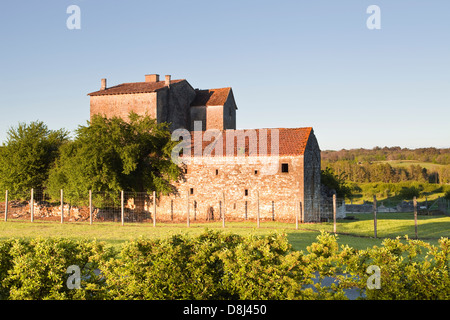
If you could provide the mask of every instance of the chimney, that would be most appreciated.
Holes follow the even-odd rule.
[[[106,78],[102,78],[104,79],[101,79],[101,86],[100,90],[105,90],[107,85],[106,82],[107,81]]]
[[[149,75],[145,75],[145,82],[158,82],[159,80],[159,74],[147,74]]]
[[[171,81],[171,75],[166,75],[165,78],[165,85],[168,86],[170,85]]]

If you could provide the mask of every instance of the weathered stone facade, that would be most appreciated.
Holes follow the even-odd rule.
[[[315,222],[320,220],[320,150],[312,128],[299,128],[289,129],[281,128],[279,129],[269,129],[278,131],[280,142],[278,151],[275,155],[271,145],[266,156],[259,153],[255,155],[249,154],[251,138],[246,140],[243,148],[244,153],[239,155],[239,148],[235,146],[233,155],[224,150],[222,158],[213,152],[208,157],[204,155],[210,144],[216,143],[217,139],[212,142],[202,141],[202,155],[197,156],[193,145],[191,162],[185,165],[183,179],[175,184],[177,192],[173,195],[161,197],[158,202],[157,215],[167,221],[175,214],[178,218],[186,219],[188,210],[187,204],[189,199],[189,206],[190,218],[206,219],[212,211],[216,220],[224,213],[227,220],[240,219],[256,219],[258,210],[261,219],[290,220],[295,220],[295,214],[299,214],[301,222]],[[270,139],[261,139],[261,130],[257,131],[256,138],[257,146],[256,150],[261,150],[261,143],[270,143]],[[222,146],[226,146],[225,135],[230,130],[225,130],[218,139],[223,139]],[[195,133],[191,134],[195,140]],[[275,171],[269,167],[274,166]],[[300,202],[302,207],[300,212]]]
[[[231,88],[203,90],[194,89],[185,79],[174,80],[168,75],[164,81],[159,81],[159,75],[154,74],[145,76],[145,82],[125,83],[107,88],[106,79],[102,79],[101,90],[89,94],[90,98],[90,115],[99,114],[109,117],[117,116],[127,120],[130,112],[132,111],[140,115],[149,115],[160,123],[165,122],[169,123],[172,131],[179,128],[194,130],[194,121],[202,121],[203,131],[208,128],[231,129],[236,129],[236,105]]]
[[[149,75],[143,83],[123,84],[115,87],[107,88],[105,83],[101,90],[90,94],[91,98],[91,115],[100,113],[109,117],[118,116],[127,119],[128,112],[133,111],[139,114],[147,114],[161,122],[171,122],[171,129],[186,128],[194,141],[200,134],[200,155],[194,151],[195,147],[186,154],[192,154],[191,162],[183,165],[184,173],[182,179],[174,184],[176,192],[167,196],[159,196],[157,202],[157,219],[168,220],[185,220],[189,211],[190,219],[220,218],[224,213],[227,220],[240,219],[255,219],[259,210],[260,219],[294,220],[301,207],[300,221],[305,222],[320,222],[320,149],[312,128],[302,128],[256,129],[257,134],[244,137],[243,144],[233,144],[231,153],[227,151],[217,154],[216,145],[221,145],[225,150],[227,133],[236,133],[236,106],[231,88],[203,90],[193,89],[186,80],[172,80],[166,76],[166,81],[159,81],[159,75]],[[275,170],[267,175],[263,158],[275,165]],[[221,135],[212,139],[204,139],[206,133],[213,129]],[[251,144],[256,143],[258,152],[251,153]],[[269,131],[269,137],[263,140],[261,133]],[[277,149],[272,143],[276,132]],[[145,204],[146,210],[152,211],[152,205]],[[195,121],[201,121],[200,127],[194,127]]]

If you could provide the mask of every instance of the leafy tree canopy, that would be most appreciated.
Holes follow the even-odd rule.
[[[346,183],[345,178],[345,173],[338,175],[335,174],[333,170],[328,166],[325,170],[321,170],[321,183],[329,189],[335,191],[337,197],[348,198],[352,198],[352,188]]]
[[[31,188],[42,188],[49,175],[49,171],[53,163],[58,156],[58,151],[61,145],[68,141],[69,134],[65,129],[55,130],[49,130],[47,126],[41,121],[36,121],[29,124],[19,123],[17,127],[10,128],[7,133],[7,139],[0,150],[0,187],[4,190],[8,190],[12,198],[18,198],[23,197],[27,194]]]
[[[177,142],[171,140],[171,135],[166,124],[159,124],[148,116],[140,116],[134,113],[130,113],[128,123],[117,117],[109,119],[96,114],[86,126],[80,126],[77,130],[75,140],[61,147],[61,154],[50,174],[47,187],[50,194],[56,198],[60,189],[64,189],[65,197],[69,200],[76,201],[85,197],[88,190],[116,193],[122,190],[141,192],[145,191],[149,192],[154,190],[166,194],[172,191],[171,181],[175,180],[179,177],[180,171],[179,167],[171,161],[171,151]]]

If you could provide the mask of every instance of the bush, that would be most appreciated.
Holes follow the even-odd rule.
[[[90,299],[99,298],[97,291],[101,286],[101,278],[93,272],[112,253],[103,246],[105,245],[92,241],[76,241],[65,239],[36,239],[32,240],[11,240],[3,241],[0,246],[0,260],[1,282],[0,293],[2,299],[22,300],[65,299]],[[69,276],[66,271],[70,265],[78,265],[81,269],[83,290],[68,290],[66,283]]]
[[[450,241],[446,238],[440,238],[439,243],[439,248],[418,240],[411,240],[406,237],[406,243],[399,238],[383,240],[382,247],[375,247],[360,251],[345,262],[347,266],[346,271],[354,276],[350,278],[343,278],[343,285],[349,286],[353,285],[364,291],[368,299],[397,300],[450,299],[450,293],[449,263]],[[367,281],[369,276],[366,272],[368,265],[376,265],[380,267],[381,275],[381,289],[366,290]],[[419,256],[424,253],[425,257]]]
[[[448,200],[450,200],[450,190],[448,191],[446,191],[445,194],[444,198]]]
[[[441,238],[437,247],[419,240],[385,239],[380,247],[376,246],[363,250],[338,245],[336,236],[321,232],[316,241],[309,246],[306,253],[292,250],[285,234],[272,234],[264,237],[252,236],[247,237],[208,230],[196,237],[176,235],[164,240],[150,240],[141,238],[124,244],[120,252],[112,251],[96,241],[77,241],[65,239],[5,240],[0,242],[0,299],[191,299],[195,300],[250,299],[347,299],[343,291],[347,288],[359,288],[367,299],[450,299],[450,272],[449,268],[450,242],[448,238]],[[78,265],[81,269],[81,289],[68,290],[66,283],[69,275],[65,272],[70,265]],[[370,275],[365,272],[370,265],[380,266],[381,289],[367,289],[367,281]],[[336,277],[339,281],[327,286],[322,286],[321,281],[327,276]],[[96,269],[102,270],[100,275],[96,273]]]
[[[408,200],[412,200],[415,196],[416,197],[418,198],[420,195],[420,190],[414,186],[410,187],[404,187],[400,190],[399,195],[402,199]]]
[[[176,235],[167,240],[149,240],[141,239],[126,244],[117,259],[109,261],[101,270],[106,279],[106,289],[109,298],[114,299],[274,299],[288,299],[300,296],[301,283],[309,276],[301,272],[304,263],[299,252],[292,252],[285,235],[273,235],[265,237],[247,237],[210,231],[206,232],[197,237],[193,238],[182,235]]]

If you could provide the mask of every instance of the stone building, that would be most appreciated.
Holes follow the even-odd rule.
[[[166,75],[164,81],[160,81],[159,74],[150,74],[145,76],[145,82],[125,83],[107,88],[107,79],[101,79],[101,87],[99,91],[89,93],[90,99],[90,115],[101,114],[107,117],[118,116],[126,120],[131,110],[140,115],[148,115],[158,121],[158,123],[165,122],[171,123],[170,129],[173,130],[181,128],[193,130],[194,121],[202,121],[204,130],[211,128],[224,129],[236,129],[236,112],[237,108],[231,87],[205,90],[194,89],[185,79],[172,80],[170,75]]]
[[[119,116],[125,119],[131,110],[139,114],[147,114],[161,122],[171,122],[171,130],[183,128],[186,134],[182,137],[184,148],[181,156],[183,173],[182,178],[174,184],[174,194],[159,197],[157,201],[157,219],[168,220],[175,218],[184,220],[189,212],[190,219],[218,219],[225,213],[227,220],[238,219],[255,219],[259,211],[260,219],[292,220],[301,212],[300,218],[302,222],[320,222],[320,149],[312,128],[283,128],[236,130],[236,105],[231,88],[201,90],[195,89],[185,80],[171,80],[170,76],[166,76],[165,81],[159,81],[159,75],[146,75],[146,82],[126,83],[108,88],[103,78],[101,90],[89,94],[91,101],[91,115],[99,113],[108,117]],[[152,205],[146,204],[146,210],[152,211]]]

